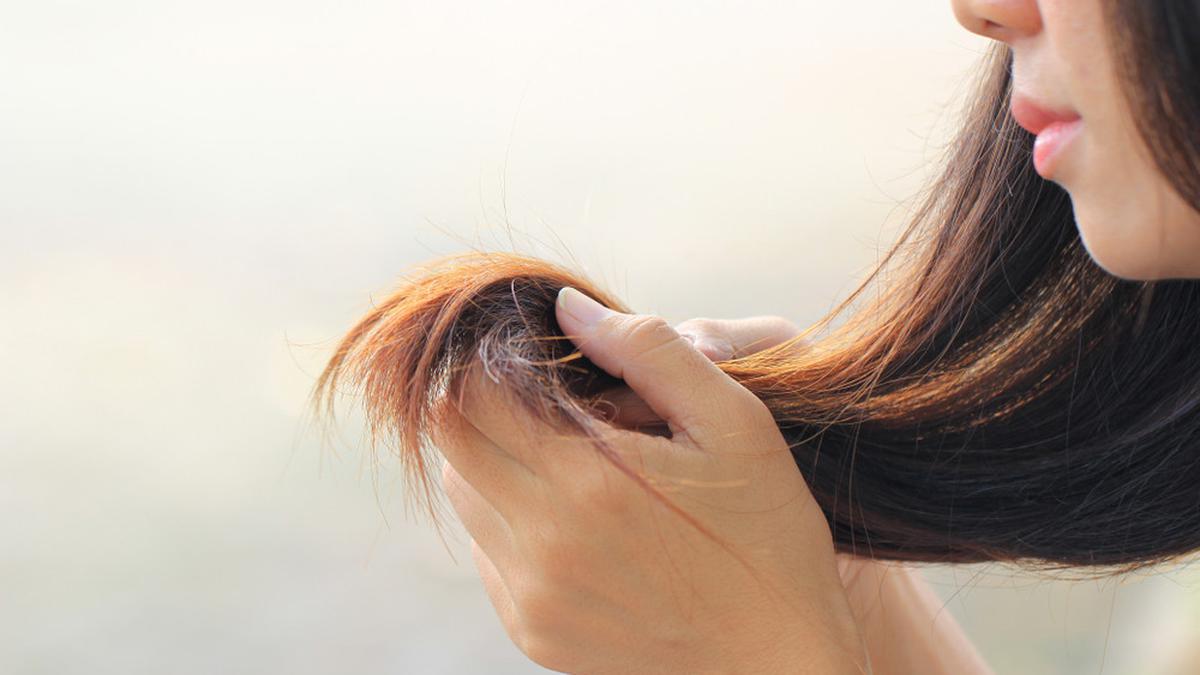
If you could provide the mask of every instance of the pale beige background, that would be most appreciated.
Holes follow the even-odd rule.
[[[982,43],[955,25],[946,2],[486,2],[146,1],[74,2],[43,0],[0,7],[0,410],[0,673],[536,673],[507,641],[475,576],[460,532],[445,549],[428,524],[406,517],[393,475],[385,472],[377,495],[357,449],[324,452],[302,420],[307,389],[332,339],[402,272],[420,260],[473,245],[511,247],[503,223],[513,227],[518,250],[557,256],[568,250],[581,266],[642,309],[677,318],[777,313],[810,323],[846,292],[886,243],[937,153]],[[1001,673],[1159,673],[1197,634],[1197,577],[1182,571],[1141,582],[1065,584],[999,570],[931,570],[930,575],[989,659]]]

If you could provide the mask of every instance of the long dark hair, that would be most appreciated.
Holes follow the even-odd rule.
[[[1119,72],[1125,84],[1124,91],[1133,109],[1141,133],[1162,172],[1193,208],[1200,208],[1200,90],[1200,0],[1109,0],[1105,5],[1114,50],[1118,57]]]
[[[839,550],[885,559],[951,562],[996,560],[1076,566],[1137,567],[1200,549],[1200,282],[1131,282],[1109,276],[1092,261],[1080,241],[1068,195],[1031,168],[1032,139],[1010,117],[1011,54],[999,47],[990,56],[961,133],[911,225],[880,267],[837,311],[850,318],[830,331],[832,315],[801,337],[815,338],[810,349],[796,350],[794,342],[720,366],[763,400],[773,413],[829,522]],[[572,351],[552,318],[555,293],[563,285],[574,286],[621,310],[621,303],[575,273],[544,262],[508,255],[479,254],[446,261],[405,284],[363,319],[343,340],[317,384],[314,400],[329,414],[342,383],[360,391],[375,437],[397,449],[411,476],[432,497],[426,454],[439,400],[462,383],[464,368],[483,362],[530,410],[584,434],[610,381]],[[1200,77],[1200,3],[1176,1],[1114,0],[1109,18],[1134,26],[1115,46],[1147,143],[1184,198],[1200,210]],[[884,291],[869,301],[868,284]]]

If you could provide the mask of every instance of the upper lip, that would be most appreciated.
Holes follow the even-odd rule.
[[[1068,109],[1055,109],[1037,104],[1032,98],[1017,93],[1012,99],[1011,106],[1011,112],[1016,122],[1022,127],[1034,135],[1038,135],[1047,127],[1055,123],[1070,122],[1080,119],[1080,114]]]

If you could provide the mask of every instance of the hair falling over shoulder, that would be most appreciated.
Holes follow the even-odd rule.
[[[1028,153],[1032,140],[1008,116],[1009,68],[1007,51],[997,50],[939,179],[883,264],[837,312],[849,315],[843,324],[801,350],[785,345],[718,365],[768,405],[828,522],[839,550],[883,559],[940,562],[1005,561],[1040,565],[1130,568],[1174,558],[1200,549],[1200,284],[1181,281],[1140,283],[1111,278],[1092,262],[1080,242],[1067,194],[1034,174]],[[429,433],[437,423],[440,398],[454,389],[466,368],[480,366],[533,413],[584,435],[612,379],[576,353],[555,324],[554,303],[559,288],[572,285],[614,309],[629,311],[620,301],[569,269],[517,255],[480,253],[447,259],[414,276],[363,318],[343,339],[317,383],[313,398],[327,415],[343,391],[359,394],[373,437],[397,451],[412,483],[432,499]],[[883,291],[866,303],[868,283]]]

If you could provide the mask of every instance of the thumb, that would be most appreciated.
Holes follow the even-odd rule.
[[[587,358],[614,377],[621,378],[658,416],[667,421],[673,431],[682,429],[692,435],[718,426],[744,405],[761,405],[753,395],[725,374],[664,320],[656,316],[623,314],[613,311],[573,288],[567,287],[560,290],[556,306],[558,325]]]

